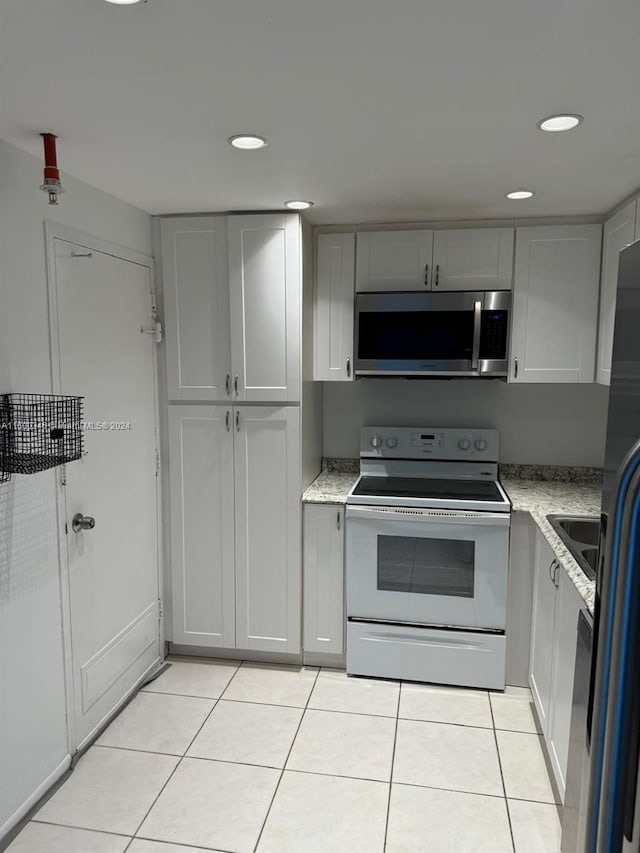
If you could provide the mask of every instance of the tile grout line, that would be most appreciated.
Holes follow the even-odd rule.
[[[504,795],[504,804],[507,816],[511,840],[512,848],[515,853],[515,842],[512,825],[507,796],[503,770],[502,766],[502,762],[495,724],[493,706],[489,695],[489,703],[491,716],[493,724],[493,732],[502,784]]]
[[[139,831],[162,794],[184,760],[188,751],[215,709],[220,699],[217,699],[201,725],[197,730],[194,736],[189,743],[185,751],[178,761],[176,765],[143,817],[123,853],[127,853]],[[225,691],[241,667],[238,666],[225,687]]]
[[[309,705],[310,700],[318,680],[322,668],[318,666],[314,681],[310,691],[289,749],[285,758],[281,772],[276,785],[263,822],[255,844],[253,848],[253,853],[256,853],[267,822],[281,783],[289,759]]]
[[[389,823],[394,768],[397,737],[399,722],[399,715],[402,690],[402,681],[400,681],[399,686],[396,713],[393,746],[389,782],[389,789],[388,793],[386,815],[384,836],[383,843],[383,853],[386,852]]]

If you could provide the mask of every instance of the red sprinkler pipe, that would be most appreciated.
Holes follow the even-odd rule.
[[[50,133],[41,133],[44,143],[44,158],[45,162],[44,171],[44,178],[60,181],[60,174],[57,165],[56,143],[57,135]]]
[[[53,205],[57,205],[58,194],[65,192],[60,180],[60,173],[57,165],[56,144],[57,135],[50,133],[41,133],[44,144],[44,157],[45,161],[44,170],[44,179],[40,189],[48,193],[49,200],[49,204]]]

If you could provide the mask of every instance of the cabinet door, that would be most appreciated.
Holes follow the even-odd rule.
[[[525,227],[517,229],[516,245],[510,381],[542,383],[574,383],[594,381],[601,238],[601,225],[570,225],[566,226]]]
[[[434,271],[433,290],[510,290],[512,285],[513,268],[514,228],[498,228],[496,229],[440,230],[434,231],[434,250],[433,257]]]
[[[245,407],[234,409],[235,443],[236,523],[236,639],[238,648],[274,652],[299,653],[301,637],[301,507],[300,409],[296,407]]]
[[[353,381],[354,303],[354,289],[355,233],[341,234],[320,234],[317,240],[316,267],[316,281],[314,311],[314,380],[327,381]]]
[[[222,401],[228,398],[230,374],[229,299],[227,257],[227,229],[225,217],[176,217],[161,220],[161,247],[166,337],[168,400],[187,400]]]
[[[365,232],[357,234],[356,277],[356,291],[406,291],[431,289],[432,274],[433,231],[428,230]]]
[[[536,540],[536,553],[534,573],[531,637],[531,651],[529,671],[529,683],[538,715],[545,735],[547,734],[549,713],[553,653],[553,641],[556,595],[556,588],[553,581],[554,555],[542,534],[538,532]]]
[[[598,340],[598,349],[596,379],[598,383],[608,385],[610,381],[617,286],[619,252],[634,240],[636,223],[636,201],[632,201],[604,224],[603,248]]]
[[[344,629],[345,621],[344,598],[344,508],[336,505],[308,504],[304,507],[303,552],[304,580],[303,623],[303,647],[306,652],[320,652],[338,654],[344,653]]]
[[[229,216],[229,270],[231,294],[231,316],[234,401],[263,401],[296,402],[300,400],[301,300],[301,245],[299,216],[295,214]]]
[[[572,582],[564,570],[559,569],[555,624],[553,659],[548,736],[548,749],[552,767],[561,797],[564,803],[566,775],[569,747],[574,675],[577,641],[578,615],[584,603]]]
[[[232,412],[230,407],[216,406],[169,406],[170,493],[171,517],[171,557],[173,642],[186,645],[235,647],[234,501]]]

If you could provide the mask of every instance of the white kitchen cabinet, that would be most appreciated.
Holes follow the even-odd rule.
[[[529,682],[534,702],[543,731],[546,736],[548,727],[553,659],[556,589],[554,582],[555,560],[552,550],[540,532],[536,536],[531,627],[531,638]]]
[[[231,430],[231,407],[204,405],[189,406],[183,405],[169,407],[171,535],[171,555],[173,642],[185,645],[235,647],[234,492],[233,455],[233,434]]]
[[[211,217],[174,217],[161,220],[161,248],[165,311],[167,370],[167,391],[169,400],[198,400],[207,401],[224,400],[228,395],[231,368],[230,341],[229,288],[227,266],[227,227],[226,216]]]
[[[344,600],[344,507],[330,504],[306,504],[304,508],[303,543],[303,569],[304,585],[303,608],[303,648],[305,652],[343,654],[345,617]]]
[[[569,747],[574,675],[577,641],[578,614],[585,605],[572,582],[564,570],[559,569],[557,573],[557,594],[555,612],[555,624],[553,648],[553,671],[551,685],[551,694],[547,738],[550,760],[561,798],[564,803],[565,786]]]
[[[602,227],[596,224],[524,227],[516,229],[516,241],[510,382],[558,383],[594,382],[601,239]]]
[[[217,405],[184,405],[169,407],[171,535],[173,622],[173,643],[294,653],[300,652],[301,611],[300,408]]]
[[[616,299],[617,293],[618,261],[620,251],[636,239],[637,202],[633,200],[604,223],[602,266],[600,293],[600,302],[596,380],[600,384],[608,385],[610,381]]]
[[[234,408],[234,428],[236,559],[236,643],[239,648],[271,652],[299,653],[301,641],[301,593],[300,410],[296,407],[255,407]]]
[[[357,234],[356,275],[356,291],[370,292],[387,291],[406,291],[431,289],[433,242],[433,230],[392,230],[376,232],[362,232]]]
[[[318,234],[316,249],[316,276],[314,306],[314,350],[313,379],[319,381],[353,381],[355,233]]]
[[[514,228],[476,228],[474,229],[438,230],[434,231],[433,258],[433,290],[447,291],[456,290],[511,290],[513,274]]]
[[[165,308],[168,399],[216,402],[299,402],[301,391],[301,245],[300,222],[298,214],[270,214],[264,215],[193,217],[171,217],[161,221],[161,249]]]
[[[300,400],[301,314],[301,241],[299,216],[295,214],[236,215],[228,217],[228,244],[231,305],[231,345],[234,401],[259,402],[296,402]]]

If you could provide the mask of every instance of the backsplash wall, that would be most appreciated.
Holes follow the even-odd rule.
[[[359,430],[362,425],[494,428],[500,431],[500,462],[511,463],[602,467],[603,462],[607,414],[608,388],[600,385],[510,385],[499,381],[475,380],[424,380],[367,379],[349,383],[323,383],[323,455],[329,457],[357,457],[359,453]]]

